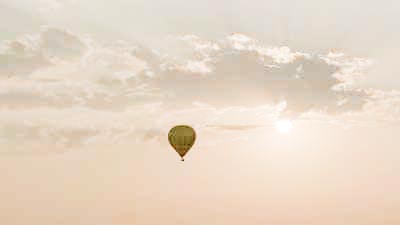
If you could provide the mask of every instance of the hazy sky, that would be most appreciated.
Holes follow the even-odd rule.
[[[400,225],[400,167],[398,163],[400,144],[400,72],[397,61],[400,34],[399,25],[400,2],[396,1],[318,1],[314,0],[292,1],[285,0],[249,1],[173,0],[169,1],[89,0],[0,0],[0,223],[10,225],[161,225],[241,225],[245,224],[290,225]],[[189,124],[197,130],[197,141],[183,164],[167,142],[167,131],[176,124]]]

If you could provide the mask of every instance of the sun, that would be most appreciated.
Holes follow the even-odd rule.
[[[287,134],[292,130],[293,125],[291,121],[287,120],[279,120],[275,122],[275,127],[280,133]]]

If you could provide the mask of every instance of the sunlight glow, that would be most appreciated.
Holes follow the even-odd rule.
[[[288,120],[277,120],[275,124],[275,128],[281,133],[282,133],[286,134],[290,132],[293,126],[292,122]]]

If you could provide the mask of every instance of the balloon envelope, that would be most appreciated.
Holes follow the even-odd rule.
[[[181,157],[183,161],[183,158],[193,145],[195,141],[196,137],[196,134],[193,128],[189,126],[185,125],[179,125],[174,127],[169,131],[168,135],[168,139],[170,144]]]

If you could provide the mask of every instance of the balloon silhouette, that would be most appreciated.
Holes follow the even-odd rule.
[[[169,142],[171,145],[180,156],[181,157],[181,161],[184,161],[184,157],[193,145],[195,141],[196,137],[196,134],[193,128],[189,126],[185,125],[179,125],[174,127],[170,130],[168,134],[168,138]]]

